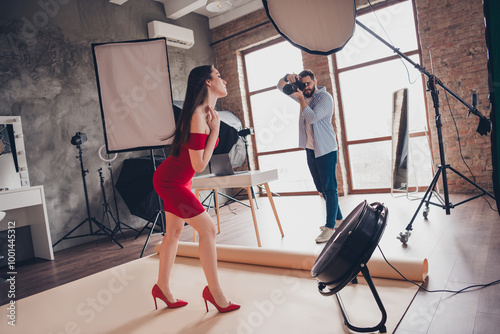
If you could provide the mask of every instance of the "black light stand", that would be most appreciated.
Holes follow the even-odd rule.
[[[133,230],[137,232],[137,230],[126,224],[122,222],[121,221],[119,217],[119,213],[117,201],[116,192],[114,185],[113,171],[112,170],[111,162],[108,162],[108,168],[110,175],[112,188],[113,190],[113,197],[115,206],[116,218],[115,222],[116,224],[112,234],[113,238],[119,230],[120,232],[124,238],[126,238],[125,237],[122,230],[122,225],[126,226],[127,229]],[[105,196],[104,194],[103,192],[103,196]]]
[[[244,129],[238,131],[238,135],[243,141],[245,145],[245,151],[248,170],[249,171],[251,171],[251,167],[249,159],[248,149],[248,145],[246,137],[249,135],[254,135],[254,131],[252,127]],[[259,209],[258,204],[253,187],[251,187],[251,192],[256,204],[256,208]],[[237,200],[234,198],[229,198],[230,200],[239,202],[240,203],[247,206],[247,207],[251,207],[250,206]],[[234,197],[238,196],[243,190],[242,188],[239,192],[234,195]],[[224,205],[230,204],[230,202],[226,202]]]
[[[248,146],[246,138],[247,135],[254,135],[254,131],[252,127],[244,129],[238,131],[238,136],[241,137],[245,144],[246,159],[249,172],[251,169],[249,159],[248,150]],[[244,190],[242,189],[232,197],[225,194],[219,191],[218,194],[228,199],[221,207],[231,204],[232,202],[236,202],[245,206],[250,207],[250,205],[243,202],[235,198]],[[210,208],[212,203],[212,199],[215,195],[214,189],[210,191],[210,192],[201,203],[203,205],[207,207],[207,213]],[[258,204],[253,187],[251,187],[252,195],[255,201],[258,210]],[[209,201],[208,205],[204,204],[208,199]],[[215,210],[219,209],[214,206]],[[211,168],[209,164],[210,171],[211,173]]]
[[[115,203],[116,219],[115,218],[110,207],[109,203],[108,203],[104,185],[104,179],[101,167],[98,170],[100,180],[100,184],[103,200],[103,213],[101,221],[104,223],[104,218],[106,217],[111,229],[111,219],[115,223],[115,227],[113,229],[111,234],[114,241],[117,232],[120,231],[123,238],[126,238],[122,230],[121,225],[127,226],[127,228],[135,230],[131,227],[121,222],[119,218],[119,214],[116,199],[116,194],[113,186],[113,190]],[[112,174],[111,175],[111,179],[112,185],[114,184]],[[111,164],[109,163],[108,167],[111,173]]]
[[[77,133],[77,135],[72,138],[72,144],[75,144],[73,139],[77,136],[84,135],[84,139],[83,141],[79,139],[79,144],[76,146],[79,152],[79,155],[75,157],[80,160],[81,173],[83,181],[87,213],[87,217],[79,224],[55,243],[53,244],[53,248],[63,240],[68,239],[77,238],[89,236],[95,236],[106,235],[110,237],[111,241],[115,243],[122,248],[123,247],[119,242],[115,240],[111,232],[108,228],[91,216],[88,195],[86,181],[86,175],[89,171],[84,169],[81,144],[86,140],[86,134]],[[75,236],[68,236],[76,230],[87,222],[88,222],[90,232],[87,234]],[[94,223],[99,229],[96,231],[93,230],[92,223]]]
[[[110,209],[109,202],[108,204],[104,186],[104,178],[102,172],[102,168],[99,168],[98,170],[100,182],[100,186],[103,199],[103,214],[101,220],[104,224],[104,218],[106,217],[108,221],[109,228],[111,229],[111,219],[112,219],[116,227],[116,222],[117,222],[113,215],[112,211]],[[114,233],[113,236],[114,238]]]
[[[140,259],[142,257],[156,226],[159,220],[160,231],[159,234],[165,235],[165,220],[163,208],[163,203],[160,197],[157,195],[158,200],[160,209],[156,211],[155,215],[150,219],[136,236],[135,239],[151,224],[152,224],[150,231],[140,254]],[[152,149],[150,150],[153,167],[153,171],[156,171],[156,164],[153,151]]]
[[[491,122],[484,116],[480,114],[476,107],[476,97],[473,95],[473,105],[471,106],[443,84],[436,76],[426,71],[425,68],[414,62],[408,57],[383,39],[363,24],[356,19],[356,24],[365,30],[415,67],[415,68],[428,77],[427,86],[431,94],[435,111],[435,119],[438,138],[440,158],[440,164],[434,177],[405,231],[399,234],[398,239],[404,244],[406,244],[411,234],[413,222],[425,201],[426,208],[423,214],[425,219],[428,216],[429,204],[441,207],[445,210],[448,216],[450,213],[450,209],[467,202],[482,196],[487,195],[494,199],[495,197],[446,163],[444,149],[442,134],[442,127],[441,116],[439,110],[439,103],[438,92],[436,88],[436,84],[440,86],[451,95],[464,105],[468,110],[468,114],[472,113],[480,118],[479,126],[477,131],[482,134],[485,134],[491,130]],[[446,169],[450,170],[481,191],[479,194],[455,204],[450,202],[449,198]],[[443,183],[444,201],[435,190],[436,185],[440,175],[442,175]],[[431,202],[432,193],[435,195],[440,203]]]
[[[215,213],[220,208],[230,204],[233,202],[236,202],[240,204],[249,207],[251,206],[235,198],[241,191],[242,190],[232,197],[226,194],[219,191],[216,193],[228,199],[225,203],[218,208],[215,204],[214,206]],[[215,191],[213,190],[212,189],[202,202],[200,203],[207,208],[207,213],[212,206],[212,200],[215,196]],[[211,171],[211,167],[209,164],[210,173],[212,173]],[[208,204],[204,204],[208,199]],[[215,199],[214,199],[214,203],[215,203]],[[253,188],[252,191],[253,193]],[[258,204],[257,207],[258,209]]]
[[[243,141],[245,145],[245,151],[248,170],[248,171],[252,171],[251,166],[249,158],[247,136],[250,135],[254,135],[254,131],[252,127],[244,129],[238,131],[238,136],[240,136]],[[257,198],[254,191],[253,187],[251,187],[252,195],[255,201],[257,210],[259,208],[258,205]],[[233,201],[236,201],[248,207],[250,207],[250,206],[237,200],[233,198],[229,198]],[[238,196],[243,190],[242,188],[238,193],[234,195],[234,197]],[[272,192],[270,193],[273,195],[280,196],[279,194]],[[263,188],[260,186],[261,185],[257,186],[262,192]],[[226,202],[224,205],[230,204],[230,202]]]
[[[251,169],[251,167],[249,159],[248,149],[248,145],[246,136],[249,134],[254,134],[253,129],[254,128],[248,128],[251,129],[250,132],[251,133],[242,132],[248,129],[246,129],[242,130],[238,133],[241,137],[245,144],[245,148],[246,158],[249,172]],[[271,193],[271,194],[279,197],[280,196],[278,193],[272,192]],[[263,189],[261,185],[257,186],[262,191]],[[255,194],[253,193],[253,195],[255,199]],[[252,187],[252,192],[253,192],[253,188]]]

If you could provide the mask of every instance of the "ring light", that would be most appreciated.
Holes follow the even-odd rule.
[[[101,154],[102,149],[106,147],[106,145],[102,145],[99,150],[98,153],[101,160],[106,162],[110,162],[114,161],[117,157],[118,155],[116,152],[113,158],[109,159],[106,159],[102,156],[102,152]]]

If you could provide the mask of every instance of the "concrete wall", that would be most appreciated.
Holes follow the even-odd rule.
[[[98,149],[104,144],[104,140],[91,44],[147,38],[147,21],[158,20],[192,29],[195,33],[195,45],[189,50],[169,47],[168,52],[172,89],[174,100],[183,100],[189,71],[195,66],[216,63],[211,46],[211,34],[206,17],[195,14],[190,14],[174,22],[166,19],[162,3],[151,0],[130,0],[120,7],[104,0],[24,0],[0,2],[0,116],[21,115],[31,185],[44,185],[51,232],[53,243],[58,240],[87,217],[83,186],[77,149],[69,142],[78,130],[87,134],[89,140],[82,145],[84,166],[89,172],[86,177],[91,210],[91,215],[100,221],[102,217],[102,197],[97,170],[103,168],[105,179],[105,188],[113,209],[112,190],[106,163],[99,158]],[[121,222],[134,227],[141,227],[147,222],[131,215],[118,194]],[[121,153],[112,164],[115,182],[119,174],[123,160],[130,157],[149,155],[149,152]],[[55,250],[91,240],[87,238],[62,241]],[[71,235],[88,233],[87,225]]]

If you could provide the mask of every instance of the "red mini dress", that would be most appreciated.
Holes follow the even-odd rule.
[[[156,170],[153,177],[153,183],[155,190],[162,199],[164,203],[164,210],[184,219],[194,217],[202,213],[205,209],[193,193],[191,189],[192,179],[195,173],[191,163],[190,155],[188,150],[204,150],[209,135],[200,133],[190,133],[190,137],[188,143],[180,147],[178,156],[169,156]],[[218,138],[216,144],[218,144]]]

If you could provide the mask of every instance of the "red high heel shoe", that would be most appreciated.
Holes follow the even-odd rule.
[[[154,299],[156,309],[158,308],[156,298],[158,298],[164,301],[169,308],[176,308],[184,306],[188,304],[188,303],[182,300],[177,300],[177,302],[172,303],[168,301],[166,297],[159,287],[155,284],[152,290],[152,295]]]
[[[240,308],[240,305],[234,304],[230,302],[229,307],[228,305],[225,309],[217,305],[214,298],[208,288],[208,286],[206,286],[203,291],[202,295],[205,302],[206,308],[208,313],[208,306],[207,301],[211,302],[217,309],[220,313],[230,312],[231,311],[236,310]]]

